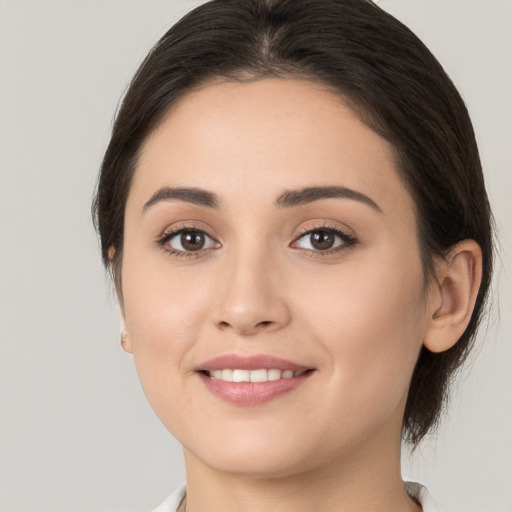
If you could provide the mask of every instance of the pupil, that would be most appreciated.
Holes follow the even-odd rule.
[[[196,251],[202,249],[205,243],[204,234],[199,232],[186,232],[181,235],[181,243],[183,248],[189,251]]]
[[[321,250],[325,250],[329,249],[333,246],[334,242],[334,234],[329,232],[323,231],[319,231],[311,234],[310,237],[311,245],[316,249]]]

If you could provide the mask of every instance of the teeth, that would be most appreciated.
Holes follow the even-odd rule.
[[[217,379],[229,382],[260,382],[273,381],[281,379],[288,379],[302,375],[305,371],[300,371],[294,372],[290,370],[270,369],[257,369],[253,370],[235,369],[223,369],[209,372],[209,376]]]
[[[268,374],[267,370],[263,369],[258,369],[260,370],[253,370],[249,372],[250,374],[250,381],[253,382],[264,382],[268,380]]]
[[[270,381],[279,380],[281,377],[282,372],[278,369],[269,369],[268,372],[268,380]]]
[[[246,370],[234,369],[232,375],[232,381],[235,382],[250,382],[250,373],[252,373],[248,370]]]
[[[233,381],[233,370],[229,369],[225,369],[220,371],[222,372],[221,376],[221,379],[227,381]]]

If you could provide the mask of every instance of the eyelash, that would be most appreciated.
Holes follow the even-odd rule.
[[[325,224],[320,224],[313,227],[309,227],[302,232],[294,241],[293,244],[297,243],[301,239],[311,234],[321,232],[331,234],[341,239],[342,243],[338,246],[331,249],[321,250],[304,249],[299,247],[297,248],[311,257],[326,257],[330,255],[338,254],[355,246],[358,242],[358,240],[344,231],[337,227]]]
[[[343,243],[331,249],[321,250],[314,250],[297,247],[295,248],[311,257],[324,257],[330,255],[337,254],[354,246],[358,243],[357,239],[339,228],[329,225],[322,224],[312,227],[310,227],[301,232],[294,240],[292,244],[296,243],[303,238],[314,233],[322,232],[331,234],[339,238]],[[157,239],[156,243],[167,254],[171,256],[183,258],[192,258],[202,256],[205,251],[209,251],[211,248],[201,249],[194,251],[185,251],[173,249],[166,244],[175,237],[184,233],[200,233],[211,239],[214,244],[221,245],[218,241],[206,231],[202,228],[192,225],[183,225],[164,233]]]
[[[210,249],[200,249],[196,251],[185,251],[173,249],[173,248],[166,244],[176,236],[186,233],[200,233],[212,240],[214,244],[220,244],[217,240],[202,228],[192,225],[182,225],[170,231],[164,232],[162,236],[157,239],[157,245],[167,254],[171,256],[185,258],[192,258],[197,257]]]

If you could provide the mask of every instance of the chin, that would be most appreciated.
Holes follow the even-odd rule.
[[[194,459],[211,469],[223,473],[252,478],[277,478],[289,476],[302,471],[313,459],[310,449],[304,450],[304,443],[299,444],[289,437],[285,440],[282,434],[272,439],[267,436],[257,436],[250,433],[244,437],[230,436],[229,441],[223,440],[217,442],[211,439],[204,439],[204,443],[198,444],[194,443],[189,447],[184,443],[186,459]],[[302,446],[303,450],[298,450],[296,446]]]
[[[200,458],[202,463],[214,471],[239,477],[265,479],[265,478],[274,479],[287,477],[298,473],[305,470],[304,464],[285,455],[274,454],[262,454],[246,453],[225,455],[221,457],[212,457],[210,452],[204,458]]]

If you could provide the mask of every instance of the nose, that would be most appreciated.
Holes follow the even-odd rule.
[[[285,296],[285,289],[278,269],[269,256],[264,254],[246,253],[239,255],[228,262],[224,262],[224,270],[218,274],[217,296],[214,319],[217,328],[224,331],[231,331],[242,336],[253,336],[260,333],[277,331],[287,325],[291,318],[289,308]]]

